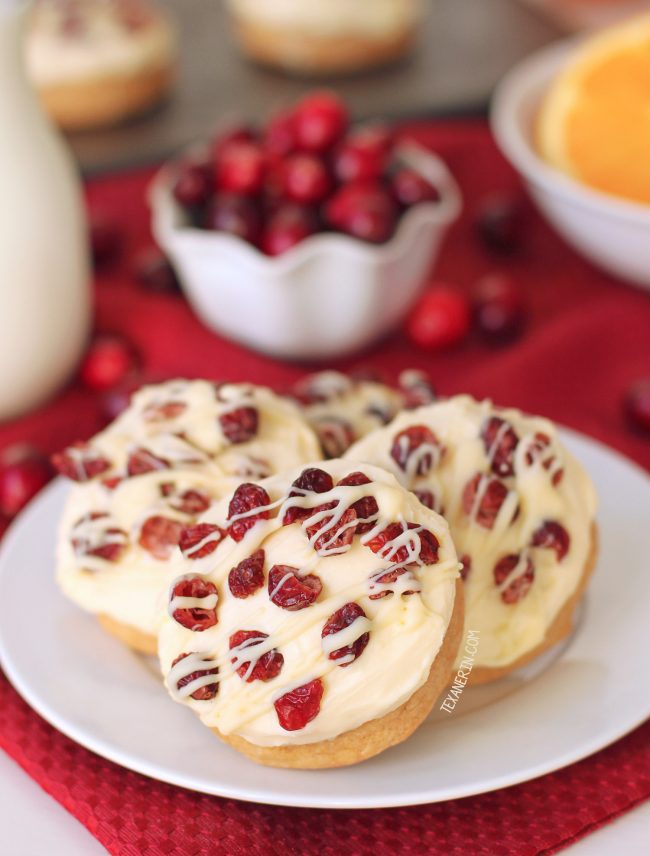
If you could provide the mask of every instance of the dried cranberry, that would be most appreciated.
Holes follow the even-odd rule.
[[[398,564],[414,561],[418,561],[422,564],[434,564],[438,558],[439,543],[434,534],[415,523],[408,523],[405,529],[403,524],[394,522],[365,543],[372,551],[388,561]],[[402,538],[407,530],[413,531],[419,538]],[[404,541],[399,546],[392,543],[397,539]]]
[[[513,573],[519,566],[519,571],[509,584],[501,590],[501,598],[505,604],[514,604],[520,601],[529,591],[534,580],[535,573],[532,561],[527,556],[523,559],[517,554],[511,554],[503,557],[494,567],[494,578],[496,586],[501,586]]]
[[[95,450],[86,442],[78,441],[60,453],[54,454],[51,459],[54,467],[61,475],[78,482],[85,482],[105,472],[110,469],[110,463],[102,454]]]
[[[274,704],[280,726],[286,731],[295,731],[303,728],[318,715],[324,690],[322,681],[317,678],[286,693],[276,700]]]
[[[219,675],[219,668],[215,666],[210,668],[196,670],[180,678],[176,683],[177,690],[181,690],[185,686],[200,678],[210,675]],[[210,700],[214,699],[218,691],[218,683],[216,681],[205,685],[192,692],[190,697],[196,700]],[[183,653],[176,658],[172,663],[172,668],[178,663],[190,655],[189,653]],[[214,662],[206,657],[202,661],[207,665]]]
[[[376,500],[374,496],[365,496],[353,503],[350,507],[355,511],[358,522],[355,530],[357,534],[363,534],[373,528],[379,514],[379,508]],[[341,479],[338,483],[339,486],[359,486],[371,483],[371,479],[362,472],[356,471]]]
[[[235,658],[231,661],[236,667],[237,674],[248,683],[258,680],[265,682],[278,676],[284,663],[284,657],[275,648],[255,658],[255,647],[268,638],[268,634],[255,630],[240,630],[230,636],[229,643],[230,650],[239,649]],[[251,656],[250,660],[241,662],[243,656]],[[240,646],[251,639],[248,645]]]
[[[508,494],[508,488],[498,479],[489,475],[477,473],[467,484],[463,491],[462,500],[463,508],[466,514],[474,517],[477,524],[487,529],[492,529],[499,512]]]
[[[428,489],[416,489],[412,492],[424,506],[439,513],[443,513],[433,492]]]
[[[180,536],[179,542],[179,546],[183,555],[187,559],[196,560],[204,557],[214,552],[221,542],[226,536],[227,533],[217,525],[206,523],[198,523],[198,524],[184,528]]]
[[[369,594],[369,600],[375,600],[380,599],[393,594],[392,590],[383,588],[388,584],[393,583],[401,576],[406,573],[411,573],[407,567],[401,566],[387,571],[383,573],[376,573],[370,579],[370,591],[375,593]],[[407,590],[401,593],[405,596],[411,595],[420,590],[420,587],[411,590]],[[383,587],[379,592],[373,592],[379,586]]]
[[[127,466],[127,471],[130,476],[136,476],[169,468],[171,464],[165,459],[157,456],[142,446],[131,451],[128,457]]]
[[[247,442],[256,436],[258,429],[258,412],[256,408],[248,406],[244,406],[222,413],[219,417],[219,421],[223,434],[230,443],[237,444]]]
[[[170,597],[170,603],[177,598],[191,598],[201,600],[212,598],[215,605],[210,607],[202,606],[180,607],[173,609],[172,616],[175,621],[184,627],[194,632],[201,632],[216,625],[218,620],[216,607],[217,593],[216,585],[200,576],[193,576],[179,579],[173,585]]]
[[[244,483],[237,488],[229,504],[228,513],[229,524],[228,532],[233,539],[238,542],[242,540],[247,532],[259,520],[269,519],[270,515],[269,509],[264,507],[270,505],[270,498],[265,489],[253,483]]]
[[[415,369],[404,370],[400,375],[398,381],[400,389],[404,392],[404,409],[414,409],[418,407],[432,403],[436,401],[437,395],[434,387],[430,379],[426,373]]]
[[[397,171],[392,179],[391,185],[394,196],[403,208],[408,208],[421,202],[437,202],[441,199],[439,191],[418,172],[408,168],[402,168]]]
[[[293,483],[288,494],[288,498],[304,496],[315,493],[324,493],[333,489],[334,485],[331,475],[320,468],[306,468]],[[313,514],[313,509],[295,505],[288,508],[282,520],[283,525],[289,525],[297,520],[301,520]]]
[[[433,432],[424,425],[413,425],[399,432],[394,438],[391,450],[391,456],[402,470],[413,475],[426,475],[437,462],[441,454],[442,448],[441,443]]]
[[[460,569],[460,576],[463,581],[466,580],[471,570],[471,558],[466,554],[459,557]]]
[[[234,597],[242,599],[247,597],[253,594],[263,586],[264,582],[264,574],[263,570],[264,566],[265,556],[264,550],[259,549],[250,556],[243,560],[229,572],[228,581],[229,589]]]
[[[311,574],[299,576],[297,568],[285,565],[275,565],[270,568],[268,579],[268,589],[271,602],[281,608],[291,611],[296,611],[307,607],[316,601],[322,590],[322,583],[318,576]]]
[[[210,497],[201,491],[194,489],[189,489],[177,494],[172,494],[169,500],[169,505],[176,510],[191,516],[196,516],[206,511],[209,507],[211,502]]]
[[[159,560],[168,560],[178,544],[184,527],[180,521],[171,519],[160,515],[155,515],[145,520],[141,528],[139,539],[139,544],[155,558]]]
[[[321,635],[323,639],[330,635],[335,634],[348,627],[359,617],[366,617],[366,614],[359,604],[352,602],[348,602],[329,617],[323,628]],[[370,636],[370,632],[364,632],[352,643],[341,647],[329,653],[328,658],[335,661],[344,659],[346,661],[337,664],[343,667],[348,666],[362,654],[368,643]]]
[[[317,433],[324,453],[327,458],[336,458],[341,457],[346,450],[354,443],[356,437],[351,424],[342,418],[334,416],[329,416],[326,418],[321,418],[314,427]]]
[[[311,93],[301,100],[294,109],[293,120],[293,128],[297,147],[302,150],[313,152],[324,152],[332,147],[344,134],[348,124],[348,116],[346,108],[342,101],[333,93],[326,91],[320,91]]]
[[[569,549],[570,545],[570,537],[568,532],[560,523],[551,520],[547,520],[534,532],[531,542],[531,546],[535,547],[551,549],[555,551],[558,561],[562,561]]]
[[[510,423],[498,416],[491,416],[482,425],[480,434],[492,472],[501,477],[506,477],[514,475],[514,455],[519,439]]]
[[[356,528],[357,515],[352,507],[347,507],[338,520],[336,513],[330,515],[325,514],[312,524],[308,523],[315,516],[328,511],[334,511],[338,505],[338,500],[312,508],[305,522],[305,529],[315,551],[320,555],[340,554],[348,550],[352,543]]]
[[[115,526],[110,525],[109,515],[103,512],[91,512],[78,520],[73,529],[71,542],[76,554],[97,557],[112,562],[116,562],[120,560],[128,544],[128,536],[124,531]],[[108,525],[103,528],[99,527],[87,532],[79,532],[79,528],[99,519],[105,520]]]
[[[549,436],[541,432],[537,432],[528,446],[525,456],[526,465],[533,466],[539,459],[544,469],[552,472],[551,480],[553,485],[556,486],[561,482],[564,472],[563,468],[557,465],[557,459],[553,454],[548,454],[551,444],[551,440]]]
[[[145,422],[154,423],[163,422],[175,419],[186,411],[187,407],[186,402],[170,400],[162,403],[153,403],[146,406],[142,414]]]

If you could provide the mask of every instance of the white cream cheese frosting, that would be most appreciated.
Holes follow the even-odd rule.
[[[398,708],[425,682],[443,641],[452,613],[459,565],[446,521],[422,505],[385,470],[336,460],[312,464],[306,471],[326,472],[324,493],[308,489],[300,468],[259,482],[261,507],[243,511],[226,496],[202,516],[201,521],[225,531],[243,521],[251,524],[238,542],[228,534],[213,551],[185,562],[180,587],[194,577],[217,605],[209,626],[196,630],[178,619],[177,608],[203,607],[206,598],[178,598],[177,582],[170,586],[170,605],[159,635],[160,664],[171,696],[194,709],[205,725],[264,747],[327,740]],[[302,728],[286,728],[279,711],[288,695],[316,681],[322,694],[318,711]],[[257,554],[259,561],[257,582],[244,597],[236,584],[241,564]],[[290,609],[296,576],[312,580],[301,608]],[[270,679],[255,679],[254,671],[265,654],[277,659]],[[353,618],[329,633],[330,619],[344,610]],[[368,483],[341,485],[339,481],[360,470]],[[248,631],[251,639],[239,641],[238,631]],[[363,637],[365,644],[354,655],[354,645]],[[255,519],[261,510],[268,519]]]
[[[242,384],[215,385],[207,381],[178,380],[142,388],[122,415],[88,443],[66,450],[60,457],[60,469],[76,482],[70,493],[59,529],[57,578],[66,595],[87,611],[104,614],[154,636],[160,619],[160,604],[181,554],[176,547],[181,528],[192,524],[206,507],[243,479],[262,476],[311,460],[319,453],[317,440],[295,407],[265,388]]]
[[[596,509],[596,496],[590,477],[560,442],[555,426],[548,420],[493,406],[490,401],[476,401],[464,395],[401,414],[389,425],[360,440],[344,455],[350,462],[361,461],[383,467],[394,474],[403,485],[416,492],[424,502],[438,509],[448,520],[459,557],[464,562],[466,627],[479,632],[480,642],[475,659],[475,666],[505,667],[540,644],[555,617],[578,586],[592,549],[592,526]]]

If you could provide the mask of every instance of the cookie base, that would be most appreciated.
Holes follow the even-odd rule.
[[[463,633],[464,613],[463,589],[460,580],[456,584],[454,608],[442,645],[432,665],[427,681],[401,706],[382,717],[369,721],[354,729],[329,740],[305,744],[278,746],[258,746],[238,736],[221,734],[217,729],[212,729],[221,739],[254,761],[268,766],[301,769],[319,769],[345,766],[361,762],[407,739],[427,717],[439,696],[448,684]]]
[[[157,638],[153,635],[147,634],[140,630],[132,626],[117,620],[105,614],[99,614],[97,617],[102,628],[125,644],[136,652],[147,655],[157,655]]]

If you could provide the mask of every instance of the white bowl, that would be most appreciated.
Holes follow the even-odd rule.
[[[593,263],[620,278],[650,289],[650,207],[608,195],[583,185],[546,164],[537,153],[533,139],[534,122],[544,93],[553,78],[576,46],[576,40],[569,40],[536,53],[512,69],[498,85],[493,98],[491,110],[492,131],[502,152],[525,179],[530,193],[543,213],[567,242]]]
[[[437,256],[444,233],[461,209],[459,188],[441,159],[410,142],[399,147],[397,158],[417,170],[440,191],[439,202],[417,204],[403,215],[394,236],[383,245],[372,245],[344,235],[327,233],[311,236],[278,257],[268,257],[243,240],[228,234],[197,229],[186,225],[185,215],[171,193],[175,172],[172,164],[163,168],[154,181],[150,190],[153,235],[176,269],[182,287],[197,314],[209,328],[256,349],[280,357],[294,359],[329,359],[364,348],[400,323],[420,293],[429,268]]]

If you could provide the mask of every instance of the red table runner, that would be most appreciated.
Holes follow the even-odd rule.
[[[554,852],[650,796],[650,722],[602,752],[568,768],[522,785],[473,798],[410,808],[370,811],[324,811],[251,805],[190,793],[121,769],[69,741],[32,712],[0,674],[0,746],[89,829],[113,853],[128,856],[337,853],[366,854],[418,853],[537,856]],[[431,355],[414,349],[399,332],[361,357],[340,363],[336,368],[372,367],[392,381],[403,367],[426,368],[441,393],[469,392],[551,417],[606,442],[650,469],[650,441],[627,430],[619,400],[629,382],[650,373],[650,296],[611,280],[574,255],[531,209],[522,252],[507,259],[493,257],[474,237],[473,220],[477,202],[489,192],[518,192],[520,182],[498,154],[483,122],[452,123],[413,126],[408,133],[444,156],[459,180],[465,199],[465,211],[444,248],[437,275],[469,289],[478,276],[495,269],[504,270],[521,279],[531,308],[528,330],[516,344],[493,351],[474,339],[450,353]],[[261,382],[283,389],[305,371],[305,366],[276,362],[214,336],[202,327],[180,297],[142,292],[129,273],[130,258],[150,240],[144,194],[150,171],[97,180],[88,187],[90,204],[117,214],[128,232],[124,260],[112,271],[100,275],[96,287],[96,329],[121,332],[139,348],[147,377],[204,377]],[[0,428],[0,446],[25,439],[51,451],[101,428],[101,409],[95,396],[74,384],[38,412]]]

